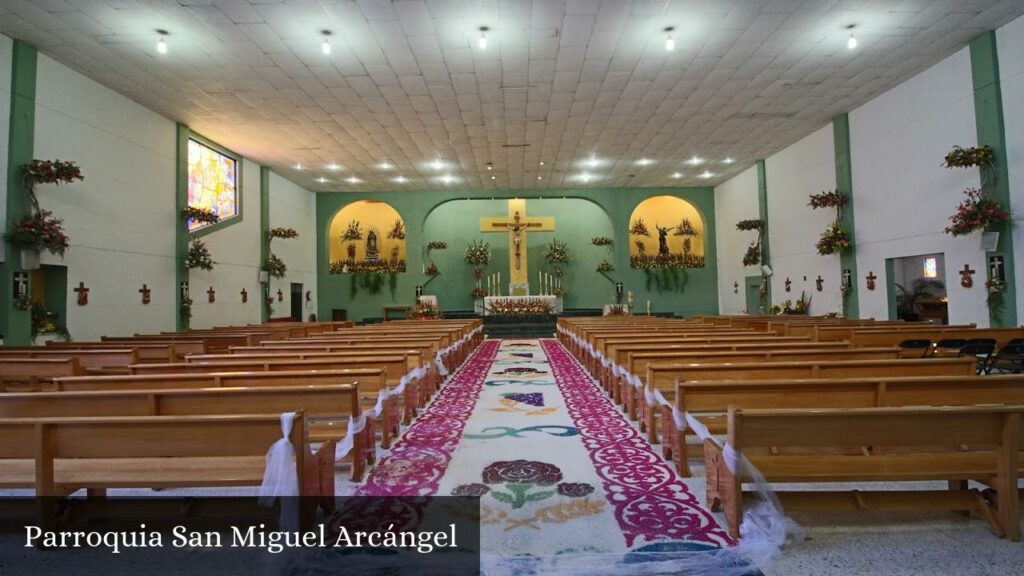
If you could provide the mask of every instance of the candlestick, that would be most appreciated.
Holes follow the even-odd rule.
[[[496,285],[497,291],[497,296],[501,296],[502,292],[501,287],[501,275],[499,271],[497,274],[497,287]]]
[[[647,300],[646,303],[646,307],[647,315],[650,316],[651,312],[651,304],[650,300]]]

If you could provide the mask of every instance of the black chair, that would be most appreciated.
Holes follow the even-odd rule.
[[[987,372],[989,362],[995,351],[995,341],[990,339],[978,339],[974,341],[968,341],[960,350],[958,357],[973,357],[977,360],[976,371],[977,374],[982,374]]]
[[[932,344],[931,339],[907,339],[900,342],[899,347],[908,350],[923,350],[922,357],[926,356],[930,351]]]
[[[991,358],[987,364],[985,374],[1021,374],[1024,370],[1024,339],[1017,339],[1020,343],[1010,343],[1003,347],[995,356]]]
[[[942,339],[935,343],[931,349],[929,356],[946,356],[953,355],[954,352],[958,353],[959,349],[963,347],[967,342],[963,339]]]

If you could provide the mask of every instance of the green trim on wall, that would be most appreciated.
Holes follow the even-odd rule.
[[[260,271],[269,256],[269,245],[267,234],[270,228],[270,169],[264,166],[260,166],[260,225],[259,229],[260,253]],[[267,322],[269,318],[269,311],[263,300],[269,295],[270,282],[261,283],[261,292],[259,305],[262,322]]]
[[[977,144],[990,146],[994,152],[993,174],[982,184],[985,194],[1005,206],[1010,207],[1010,197],[1007,153],[1005,139],[1005,129],[999,70],[996,36],[993,30],[973,38],[970,43],[970,52],[974,97]],[[1003,257],[1005,287],[1002,307],[998,314],[990,315],[991,325],[1008,327],[1017,325],[1015,270],[1012,223],[1008,222],[987,229],[999,233],[999,240],[996,251],[986,253],[987,259],[997,255]],[[986,265],[986,278],[991,279],[991,267]]]
[[[31,207],[24,189],[22,169],[34,159],[34,146],[36,82],[38,62],[38,52],[35,47],[20,40],[14,40],[12,54],[11,98],[7,179],[6,217],[8,228],[17,220],[30,215]],[[4,311],[1,329],[5,345],[28,345],[32,342],[31,312],[15,308],[14,287],[14,274],[20,271],[20,250],[4,242],[5,261],[0,268],[0,303]],[[31,286],[27,286],[27,294],[31,294]]]
[[[176,267],[174,293],[175,291],[175,305],[176,330],[184,330],[188,328],[189,324],[188,320],[181,315],[181,308],[183,299],[182,286],[189,282],[189,272],[185,264],[189,242],[189,234],[180,220],[181,211],[187,207],[188,201],[188,142],[190,131],[187,125],[179,123],[177,127],[176,140],[176,151],[177,155],[176,172],[175,255]]]
[[[895,283],[895,259],[890,258],[885,260],[885,281],[887,297],[888,320],[897,320],[898,316],[897,297]]]
[[[233,159],[236,163],[236,184],[237,214],[227,219],[222,220],[216,223],[207,225],[193,232],[194,237],[202,237],[236,224],[243,222],[244,215],[243,172],[244,157],[221,145],[201,135],[189,130],[188,139],[192,139],[221,153]],[[186,141],[185,157],[186,161],[186,206],[187,204],[187,139]]]
[[[833,125],[836,181],[837,189],[845,194],[848,199],[848,204],[843,211],[842,226],[849,236],[851,245],[840,252],[841,274],[848,269],[851,275],[851,292],[842,298],[844,316],[850,318],[859,318],[859,278],[857,269],[856,248],[856,237],[854,201],[854,191],[852,179],[852,171],[849,116],[845,113],[833,118]],[[842,275],[839,280],[841,286]]]
[[[759,217],[764,223],[762,235],[762,265],[770,266],[770,243],[767,190],[766,173],[766,161],[763,159],[758,161],[757,166],[758,199]],[[767,290],[766,303],[760,306],[763,313],[767,313],[767,308],[771,307],[773,301],[772,292],[772,283],[769,278],[767,281]]]

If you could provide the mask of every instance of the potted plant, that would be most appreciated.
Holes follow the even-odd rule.
[[[935,295],[932,290],[944,290],[945,286],[943,282],[939,280],[926,278],[918,278],[911,283],[909,289],[900,284],[895,284],[896,289],[900,292],[897,295],[897,318],[909,321],[916,321],[920,319],[920,315],[917,306],[918,301]]]

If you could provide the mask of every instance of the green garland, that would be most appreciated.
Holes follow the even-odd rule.
[[[648,292],[654,289],[658,292],[664,292],[669,291],[683,293],[688,282],[688,274],[686,270],[682,268],[643,268],[646,279],[645,285]]]

